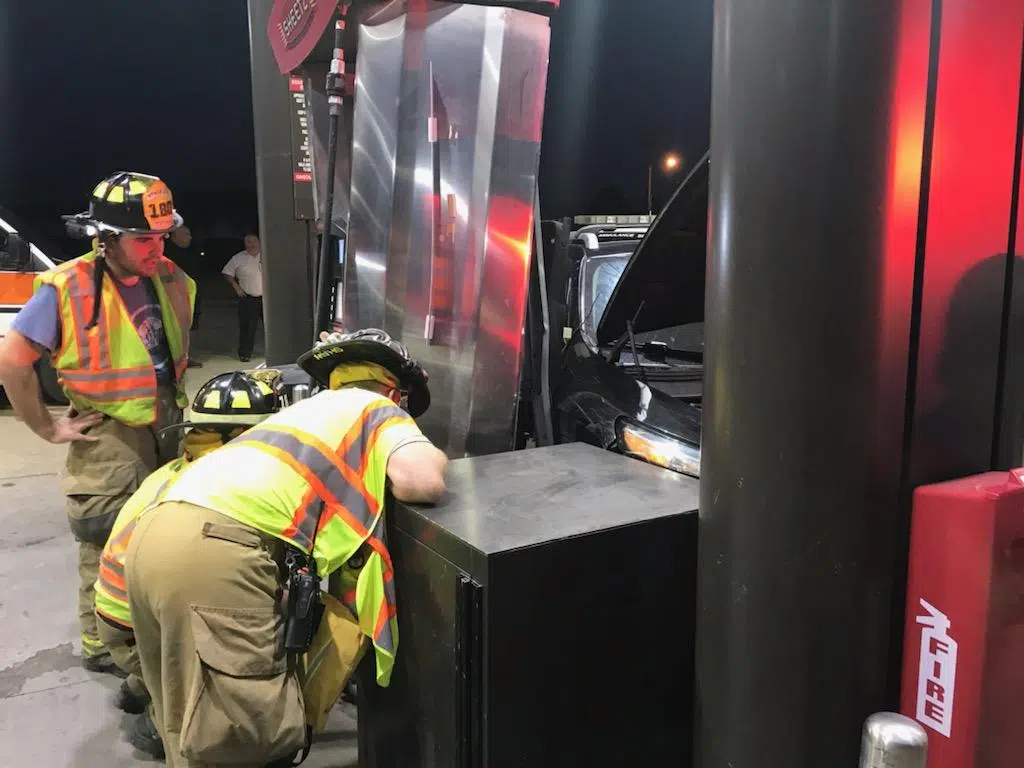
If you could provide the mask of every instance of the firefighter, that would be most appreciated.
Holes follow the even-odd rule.
[[[210,453],[279,409],[280,400],[276,392],[266,383],[244,373],[234,372],[214,377],[200,389],[193,402],[190,421],[166,428],[170,430],[189,429],[184,438],[184,456],[167,463],[149,476],[121,509],[100,559],[99,575],[95,583],[95,608],[100,639],[120,669],[128,675],[118,691],[116,706],[127,713],[140,715],[131,734],[131,740],[140,750],[161,757],[162,745],[149,716],[144,713],[150,698],[142,680],[124,577],[125,555],[132,533],[143,510],[157,501],[181,472],[194,461]]]
[[[341,596],[374,648],[380,684],[389,682],[397,640],[392,566],[384,541],[383,508],[386,483],[396,498],[411,502],[434,502],[443,492],[447,459],[419,430],[412,418],[425,412],[430,400],[426,373],[401,344],[376,329],[330,336],[298,361],[327,390],[289,406],[182,473],[158,504],[141,516],[128,548],[126,576],[143,677],[153,700],[153,713],[171,765],[205,766],[223,764],[290,765],[295,752],[310,746],[298,663],[316,626],[318,583],[357,557],[361,561],[356,588]],[[354,647],[343,650],[355,659]]]
[[[32,431],[51,443],[69,443],[63,486],[71,530],[79,544],[78,563],[80,579],[78,606],[83,664],[96,672],[119,672],[98,637],[93,592],[101,552],[118,511],[150,472],[178,455],[179,438],[159,439],[160,427],[180,420],[180,408],[187,404],[181,380],[186,367],[195,283],[163,255],[164,237],[180,219],[175,210],[170,189],[158,177],[121,171],[100,182],[92,192],[88,212],[65,218],[69,231],[93,238],[93,250],[37,276],[33,295],[12,322],[12,329],[0,346],[0,376],[15,412]],[[54,419],[42,401],[34,365],[44,352],[49,355],[71,405],[66,414]]]

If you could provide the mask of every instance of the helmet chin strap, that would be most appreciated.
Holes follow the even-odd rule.
[[[86,331],[90,330],[97,325],[99,319],[102,304],[101,299],[102,283],[105,272],[109,269],[105,252],[105,246],[101,245],[96,257],[93,278],[93,306],[91,316],[89,321],[85,327]]]

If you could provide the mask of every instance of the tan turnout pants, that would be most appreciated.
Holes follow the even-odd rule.
[[[99,558],[118,512],[147,476],[159,466],[180,455],[180,432],[158,440],[159,429],[180,419],[181,410],[175,405],[173,391],[163,392],[158,408],[159,420],[154,426],[131,427],[108,417],[87,432],[97,441],[75,441],[69,445],[63,482],[70,528],[79,545],[79,575],[78,604],[82,652],[84,656],[99,656],[106,653],[99,636],[94,608],[94,584],[98,575]],[[73,407],[68,412],[73,415],[78,412]]]
[[[100,640],[116,665],[127,674],[126,684],[133,694],[141,696],[146,694],[146,689],[141,676],[141,672],[134,632],[122,627],[117,627],[97,614],[96,623]]]
[[[254,529],[214,511],[186,503],[168,501],[141,517],[127,551],[126,580],[143,678],[151,696],[155,723],[164,741],[168,765],[195,768],[230,764],[258,766],[300,750],[305,742],[305,719],[299,679],[281,648],[282,619],[278,604],[279,575],[270,544]]]

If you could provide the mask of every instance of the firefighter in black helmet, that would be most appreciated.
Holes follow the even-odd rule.
[[[150,472],[178,454],[180,439],[161,440],[160,428],[180,420],[180,409],[188,403],[181,382],[187,363],[195,283],[162,255],[166,234],[180,221],[169,188],[158,177],[121,171],[100,182],[91,193],[88,211],[65,218],[69,231],[92,239],[93,249],[38,276],[33,296],[18,314],[0,347],[0,377],[15,411],[29,428],[48,442],[69,444],[65,485],[71,530],[79,542],[79,611],[83,662],[92,671],[117,671],[97,635],[93,593],[100,555],[118,511]],[[43,353],[48,354],[72,407],[65,416],[53,419],[41,400],[34,364]]]
[[[293,755],[309,746],[308,725],[322,723],[324,708],[338,699],[364,641],[371,645],[379,684],[389,684],[399,639],[392,566],[384,537],[383,507],[386,489],[401,502],[434,502],[443,494],[447,460],[413,421],[430,404],[426,373],[399,343],[377,329],[358,333],[329,338],[299,359],[299,365],[329,389],[288,406],[189,468],[142,518],[132,536],[125,571],[141,669],[153,701],[153,713],[171,761],[182,756],[189,765],[293,765]],[[320,580],[348,569],[352,586],[333,607],[340,623],[328,622],[333,661],[301,666],[320,625]]]
[[[271,386],[246,373],[232,372],[214,377],[199,390],[193,401],[189,420],[166,428],[169,432],[185,430],[183,458],[168,462],[151,475],[120,511],[101,556],[99,576],[95,584],[95,601],[100,637],[120,669],[130,675],[122,684],[116,699],[117,707],[130,714],[140,715],[130,733],[131,744],[146,753],[162,759],[164,748],[151,716],[146,710],[150,697],[142,679],[124,572],[128,547],[137,522],[144,510],[159,500],[191,463],[207,455],[262,421],[281,408],[281,400]]]

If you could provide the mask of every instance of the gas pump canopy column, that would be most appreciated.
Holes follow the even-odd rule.
[[[707,270],[705,392],[699,534],[697,765],[754,768],[855,765],[861,723],[871,712],[896,709],[911,489],[916,485],[979,472],[1020,457],[1021,379],[1012,346],[1020,344],[1021,297],[1008,286],[1016,271],[1021,139],[1019,117],[1024,3],[1019,0],[904,0],[892,3],[804,0],[769,3],[721,0],[715,3],[709,264]]]

